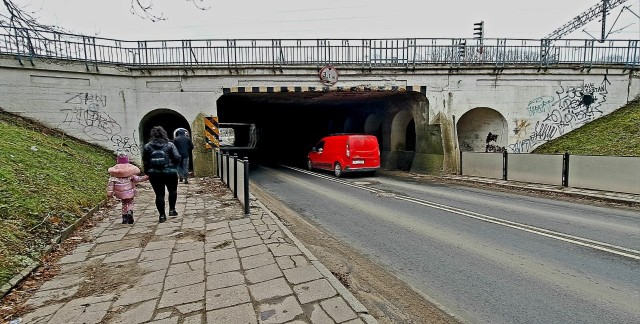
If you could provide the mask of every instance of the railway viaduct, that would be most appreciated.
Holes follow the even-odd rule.
[[[180,126],[189,129],[196,145],[193,166],[196,175],[212,173],[211,150],[205,147],[205,117],[216,117],[220,123],[252,123],[258,128],[258,150],[264,154],[299,161],[320,136],[336,132],[363,132],[377,135],[381,143],[383,168],[408,170],[418,173],[451,173],[457,170],[459,151],[527,153],[539,145],[614,111],[640,94],[640,52],[637,41],[619,41],[602,44],[581,40],[550,44],[542,40],[487,40],[473,45],[473,40],[408,40],[315,40],[307,45],[302,40],[237,41],[181,41],[175,44],[165,41],[125,42],[66,34],[24,47],[10,35],[2,35],[0,50],[0,108],[39,121],[73,136],[115,151],[124,150],[139,162],[141,149],[151,127],[161,124],[170,132]]]

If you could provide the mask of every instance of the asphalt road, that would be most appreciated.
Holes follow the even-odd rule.
[[[293,168],[273,168],[259,167],[250,173],[252,183],[274,197],[312,223],[320,227],[402,280],[461,321],[471,323],[640,323],[640,216],[636,210],[606,207],[441,183],[428,183],[384,177],[350,177],[338,179],[330,175]]]

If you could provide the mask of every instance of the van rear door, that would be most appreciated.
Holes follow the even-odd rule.
[[[379,154],[379,148],[377,139],[375,136],[361,135],[349,136],[348,142],[351,164],[352,168],[357,168],[361,167],[366,168],[378,168],[380,165]]]

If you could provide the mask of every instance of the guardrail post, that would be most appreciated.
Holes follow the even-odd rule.
[[[230,177],[229,173],[230,169],[229,164],[230,155],[228,154],[225,155],[226,161],[226,167],[227,165],[226,172],[226,182],[227,188],[230,188]]]
[[[238,164],[237,163],[238,158],[237,153],[234,153],[234,158],[233,156],[234,164],[234,171],[233,184],[233,188],[234,198],[236,198],[238,197],[237,193],[238,189],[237,178],[238,174],[237,169]]]
[[[507,180],[508,159],[508,154],[506,150],[504,150],[503,153],[503,180]]]
[[[244,179],[243,183],[244,187],[244,209],[245,215],[249,215],[250,214],[249,195],[249,160],[247,156],[244,161]]]
[[[564,187],[568,187],[569,177],[569,160],[570,154],[566,151],[563,155],[562,175],[562,186]]]

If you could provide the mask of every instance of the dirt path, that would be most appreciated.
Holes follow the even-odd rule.
[[[447,324],[460,323],[457,319],[446,313],[402,281],[397,278],[353,249],[339,241],[319,228],[308,222],[298,214],[252,184],[251,193],[280,219],[289,229],[354,295],[371,313],[381,324],[392,323],[424,323]]]

